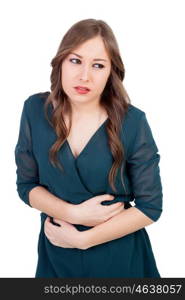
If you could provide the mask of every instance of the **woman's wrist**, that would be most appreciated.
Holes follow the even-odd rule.
[[[79,206],[75,204],[68,203],[68,206],[67,217],[66,221],[72,224],[80,224],[80,217],[79,210]]]
[[[86,231],[79,231],[75,244],[76,248],[83,250],[85,250],[89,248],[88,245],[88,230],[84,230]]]

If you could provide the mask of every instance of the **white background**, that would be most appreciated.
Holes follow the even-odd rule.
[[[184,232],[185,206],[185,196],[184,192],[185,182],[185,149],[184,145],[185,115],[185,58],[185,47],[184,40],[185,16],[184,1],[147,0],[133,1],[94,1],[81,0],[75,1],[38,1],[7,1],[1,1],[0,14],[0,31],[1,43],[0,52],[1,112],[0,122],[1,136],[0,158],[1,162],[0,239],[0,277],[34,277],[37,260],[37,243],[40,226],[40,212],[27,206],[20,200],[16,191],[16,180],[14,156],[14,149],[17,141],[20,117],[24,101],[29,95],[50,90],[50,61],[55,55],[60,42],[66,31],[76,22],[83,19],[92,18],[101,19],[107,22],[113,30],[118,42],[126,71],[124,85],[131,99],[132,104],[145,111],[161,156],[160,167],[163,186],[164,202],[163,213],[158,221],[147,227],[159,270],[162,277],[185,277],[185,236]]]

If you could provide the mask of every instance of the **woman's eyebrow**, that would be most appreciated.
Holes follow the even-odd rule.
[[[106,61],[107,63],[107,60],[106,59],[96,58],[92,60],[95,61]],[[84,58],[82,56],[78,54],[73,52],[74,53],[70,52],[69,54],[73,54],[79,57],[80,58]]]

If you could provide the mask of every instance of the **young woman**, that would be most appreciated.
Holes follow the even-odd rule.
[[[52,60],[51,91],[31,95],[25,100],[21,117],[18,141],[15,150],[15,157],[17,168],[17,190],[21,199],[31,207],[41,211],[41,227],[38,244],[38,261],[35,277],[141,277],[160,277],[148,235],[145,227],[158,220],[162,211],[162,189],[159,166],[160,156],[144,111],[131,104],[130,100],[122,83],[125,73],[117,42],[111,29],[103,20],[87,19],[78,22],[72,26],[64,36],[55,56]]]

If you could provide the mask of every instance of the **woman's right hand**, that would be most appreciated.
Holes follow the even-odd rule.
[[[105,194],[104,195],[96,196],[89,199],[77,205],[75,205],[76,207],[76,214],[78,214],[78,218],[79,220],[78,224],[81,224],[85,226],[95,226],[102,223],[106,221],[117,214],[123,211],[124,207],[124,202],[120,202],[114,203],[110,205],[102,205],[101,202],[109,200],[110,201],[114,199],[113,195]]]

